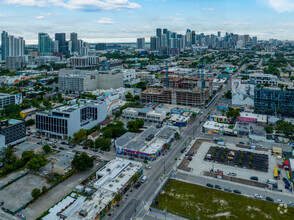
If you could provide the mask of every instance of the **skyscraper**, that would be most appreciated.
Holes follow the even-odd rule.
[[[39,33],[38,36],[38,49],[40,53],[40,56],[46,56],[51,55],[52,49],[52,40],[48,34],[46,33]]]
[[[218,31],[217,34],[218,37],[221,37],[221,31]]]
[[[5,60],[6,56],[9,56],[9,42],[8,33],[4,31],[3,31],[1,35],[1,43],[2,41],[1,45],[2,57],[1,55],[2,60]]]
[[[153,51],[158,51],[160,48],[160,38],[158,36],[154,36],[150,38],[150,50]]]
[[[64,33],[56,33],[55,36],[55,41],[56,39],[58,41],[58,45],[59,49],[58,47],[59,52],[60,52],[64,55],[66,55],[67,52],[66,47],[66,34]]]
[[[72,52],[79,52],[79,46],[78,37],[77,33],[71,33],[70,36],[70,40],[72,43]]]
[[[192,45],[192,33],[190,29],[187,29],[186,34],[186,46],[189,47]]]
[[[159,48],[161,45],[161,41],[162,29],[161,28],[157,28],[156,31],[156,35],[159,39]]]
[[[6,60],[6,57],[11,56],[24,56],[25,42],[22,37],[16,38],[13,36],[8,34],[7,32],[3,31],[1,35],[1,43],[2,57],[1,55],[2,60]]]
[[[145,38],[138,38],[137,41],[137,48],[140,49],[145,49]]]
[[[195,45],[196,43],[196,32],[194,31],[192,31],[192,45]]]

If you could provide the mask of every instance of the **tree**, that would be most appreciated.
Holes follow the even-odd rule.
[[[193,117],[191,118],[196,118],[196,113],[194,111],[191,116]]]
[[[47,187],[45,186],[42,187],[42,192],[43,194],[47,192]]]
[[[25,120],[26,127],[31,126],[35,124],[35,120],[34,119],[30,119],[26,121]]]
[[[94,163],[94,159],[93,158],[88,156],[84,151],[81,155],[75,154],[75,155],[71,163],[74,168],[74,169],[79,170],[85,170],[89,168],[93,167]]]
[[[111,140],[108,138],[99,138],[95,140],[95,147],[96,149],[100,148],[102,150],[109,151],[110,149],[111,144]]]
[[[79,143],[83,141],[87,138],[87,130],[85,129],[81,129],[81,130],[75,133],[74,133],[73,137],[74,135],[74,140]]]
[[[4,107],[5,115],[8,117],[14,117],[16,118],[20,116],[20,106],[18,105],[8,105]]]
[[[37,199],[41,194],[41,192],[39,188],[34,188],[31,193],[31,196],[35,199]]]
[[[135,183],[137,182],[139,177],[138,178],[138,174],[134,174],[132,177],[132,182]]]
[[[51,148],[49,145],[45,145],[44,144],[43,149],[46,154],[50,152]]]
[[[233,121],[238,117],[240,116],[240,112],[239,109],[229,109],[229,111],[227,111],[226,115],[227,117],[232,119]]]
[[[138,132],[140,128],[142,128],[144,125],[144,120],[140,119],[137,119],[133,121],[129,121],[127,124],[127,127],[130,132]]]
[[[140,96],[139,95],[135,95],[134,98],[135,100],[139,100],[140,98]]]
[[[106,138],[112,138],[113,136],[113,131],[110,129],[108,129],[103,132],[103,137]]]
[[[179,139],[180,135],[178,132],[175,132],[174,137],[175,135],[175,139]]]
[[[265,126],[264,128],[267,134],[268,133],[272,133],[273,131],[273,127],[271,126]]]
[[[38,155],[40,156],[37,156],[33,158],[28,162],[26,166],[27,166],[27,168],[33,171],[37,172],[39,169],[47,164],[47,160],[46,159],[43,155]]]
[[[22,154],[22,158],[26,163],[36,156],[34,152],[31,150],[27,150],[29,151],[24,151]]]
[[[119,193],[117,194],[116,194],[114,198],[117,203],[122,199],[122,195]]]
[[[230,99],[232,99],[232,92],[230,90],[225,93],[225,98]]]

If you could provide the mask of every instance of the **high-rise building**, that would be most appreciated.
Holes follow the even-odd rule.
[[[186,46],[189,47],[192,45],[192,33],[190,29],[187,29],[186,34]]]
[[[158,36],[154,36],[150,38],[150,50],[153,51],[158,51],[160,47],[160,38]]]
[[[162,34],[162,29],[161,28],[157,28],[156,31],[156,36],[160,38]]]
[[[97,43],[95,47],[95,50],[106,50],[106,43]]]
[[[244,44],[246,44],[250,39],[249,35],[244,35]]]
[[[40,56],[46,56],[51,55],[52,49],[52,40],[48,34],[46,33],[39,33],[38,36],[38,49],[40,53]]]
[[[55,40],[59,41],[58,42],[58,51],[62,53],[64,55],[66,55],[67,51],[66,44],[66,34],[64,33],[56,33],[55,36]]]
[[[194,31],[192,31],[192,45],[195,45],[196,43],[196,32]]]
[[[1,35],[1,43],[2,57],[1,55],[2,60],[6,60],[6,57],[11,56],[24,56],[25,42],[22,37],[16,38],[13,36],[8,34],[7,32],[3,31]]]
[[[253,45],[257,45],[257,36],[255,36],[253,37],[252,38]]]
[[[218,31],[217,34],[218,37],[221,37],[221,31]]]
[[[145,49],[145,38],[137,38],[137,48],[140,49]]]
[[[70,34],[70,40],[72,43],[72,50],[73,54],[75,52],[79,52],[79,46],[78,37],[77,33],[74,33],[74,32]]]

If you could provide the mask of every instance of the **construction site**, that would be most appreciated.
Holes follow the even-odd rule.
[[[201,77],[185,76],[168,75],[162,78],[162,82],[163,88],[150,88],[146,90],[141,93],[141,101],[147,103],[163,103],[177,105],[186,105],[196,107],[203,107],[206,103],[206,102],[212,94],[213,91],[212,80],[213,79]]]

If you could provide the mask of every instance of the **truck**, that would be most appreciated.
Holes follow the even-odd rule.
[[[268,184],[273,184],[271,185],[276,184],[276,180],[270,179],[269,179],[265,182]]]

